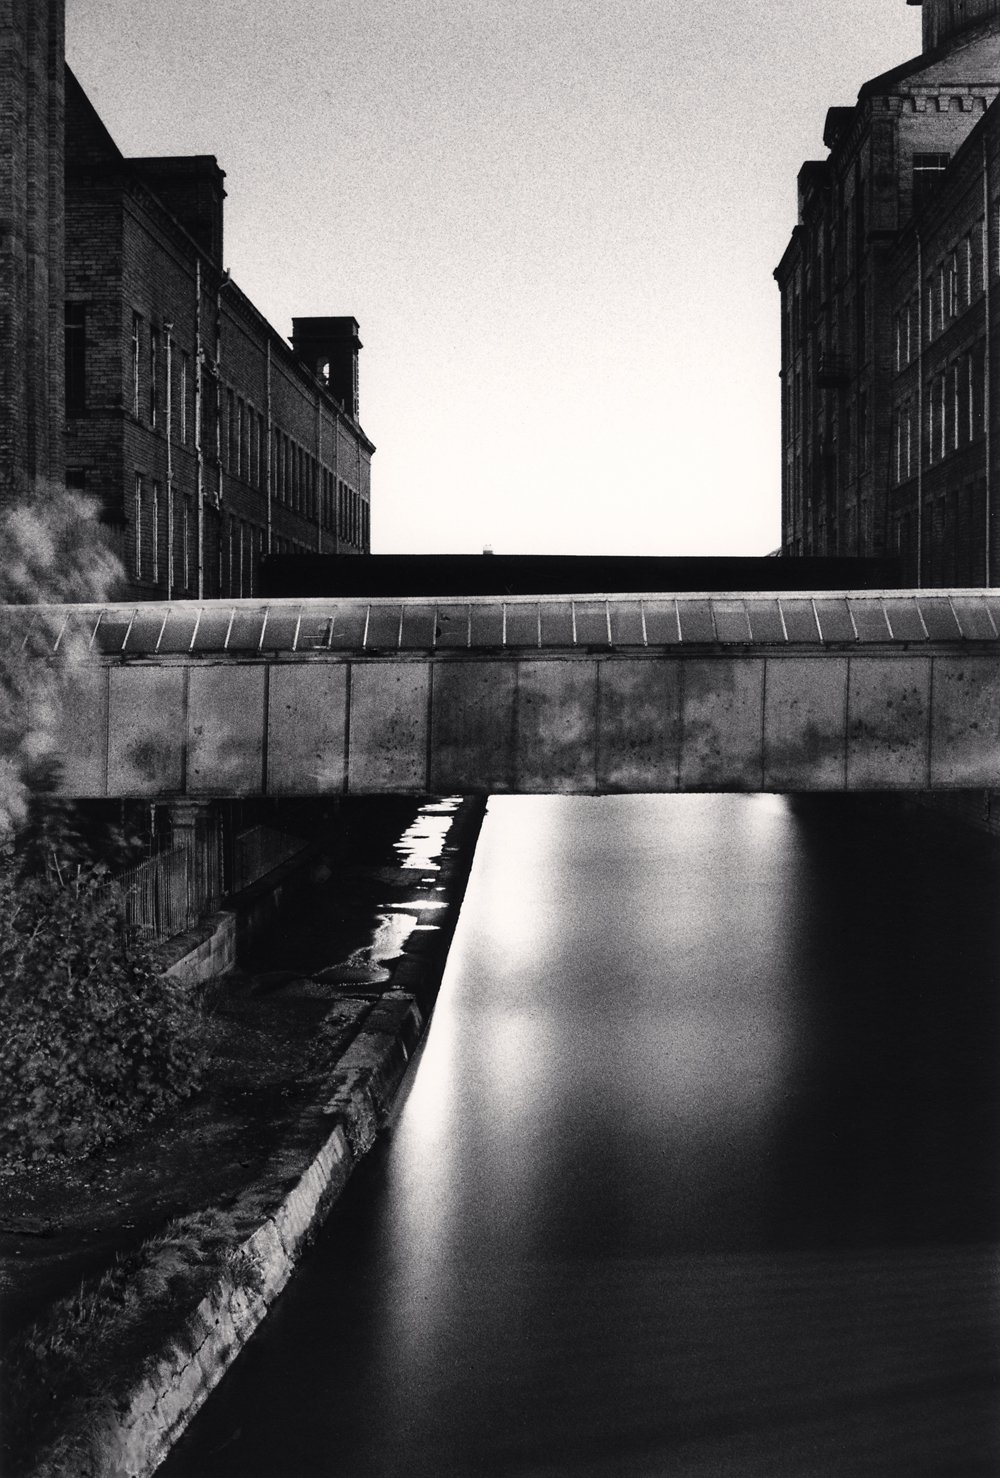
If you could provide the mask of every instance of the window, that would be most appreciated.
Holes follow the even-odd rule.
[[[946,381],[945,377],[942,373],[937,379],[935,387],[937,406],[935,426],[936,424],[935,456],[940,460],[945,456],[947,448]]]
[[[242,397],[238,398],[237,402],[236,451],[236,472],[242,478],[245,469],[244,456],[245,407]]]
[[[859,468],[864,469],[868,466],[869,433],[868,395],[867,391],[862,390],[859,394],[858,401]]]
[[[226,398],[227,430],[226,465],[231,474],[235,468],[236,446],[236,429],[234,407],[234,391],[228,388]]]
[[[182,351],[180,356],[179,375],[180,382],[179,389],[179,431],[181,444],[187,444],[188,438],[188,390],[190,374],[190,359],[187,352]]]
[[[137,580],[142,580],[144,576],[143,545],[144,497],[144,484],[142,474],[136,472],[135,481],[135,538],[134,561]]]
[[[902,470],[904,478],[909,480],[912,470],[911,458],[912,438],[912,419],[910,406],[908,405],[904,408],[903,419],[903,463]]]
[[[947,260],[946,273],[947,301],[947,315],[951,320],[959,314],[959,273],[957,253],[952,252]]]
[[[967,236],[963,241],[960,254],[961,265],[960,270],[961,279],[960,292],[961,307],[963,311],[969,306],[973,298],[973,257],[971,236]]]
[[[946,320],[946,277],[944,263],[938,266],[936,297],[937,316],[936,320],[938,331],[943,330]]]
[[[970,400],[970,438],[974,439],[983,433],[984,365],[983,349],[981,345],[969,354]]]
[[[192,498],[186,494],[181,507],[181,542],[182,546],[181,569],[183,588],[188,591],[191,587],[191,549],[192,517]]]
[[[159,582],[159,529],[161,494],[161,488],[159,483],[154,481],[152,487],[150,518],[151,576],[154,583]]]
[[[945,423],[945,450],[953,450],[958,447],[960,426],[959,409],[959,383],[958,366],[956,362],[949,369],[947,373]]]
[[[155,428],[158,423],[158,383],[159,331],[154,327],[150,328],[149,384],[149,422],[151,427]]]
[[[137,419],[140,414],[140,347],[142,324],[141,316],[137,313],[133,313],[132,322],[132,413]]]
[[[924,153],[913,155],[913,198],[914,210],[920,210],[933,192],[950,161],[950,153]]]
[[[65,305],[65,391],[66,413],[69,417],[84,414],[86,407],[86,305],[81,303],[67,303]]]
[[[210,456],[216,445],[217,425],[217,407],[212,379],[207,370],[203,370],[201,378],[201,413],[202,417],[201,436],[201,444],[205,451],[205,456]]]

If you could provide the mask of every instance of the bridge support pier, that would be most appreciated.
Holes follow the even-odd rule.
[[[185,800],[173,801],[169,807],[171,831],[174,846],[185,850],[190,854],[196,847],[198,833],[206,831],[206,823],[211,817],[212,803],[208,801]]]
[[[217,804],[210,801],[177,800],[170,804],[169,811],[173,847],[186,856],[187,913],[193,918],[218,908],[223,890],[223,877],[221,835]]]

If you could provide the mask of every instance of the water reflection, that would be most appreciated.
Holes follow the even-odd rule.
[[[990,844],[874,801],[795,802],[773,797],[614,798],[492,800],[443,990],[411,1090],[388,1141],[368,1159],[313,1256],[167,1473],[540,1478],[837,1478],[998,1473],[998,1232],[1000,1228],[1000,866]]]
[[[395,845],[402,867],[432,873],[437,872],[442,848],[461,798],[451,797],[421,806],[419,814]]]

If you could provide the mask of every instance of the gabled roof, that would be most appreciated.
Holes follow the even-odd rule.
[[[921,82],[928,86],[982,82],[995,85],[1000,64],[1000,20],[992,20],[952,38],[935,50],[924,53],[865,82],[859,93],[859,99],[893,92],[900,84]]]
[[[121,164],[124,157],[69,65],[65,67],[66,87],[66,112],[67,116],[66,139],[67,162],[72,164],[101,163]]]

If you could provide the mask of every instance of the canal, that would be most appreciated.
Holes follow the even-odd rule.
[[[727,1478],[938,1478],[1000,1473],[1000,1295],[1000,853],[988,839],[879,799],[683,795],[609,798],[510,797],[491,800],[436,1014],[389,1132],[360,1168],[297,1277],[161,1472],[169,1478]]]

